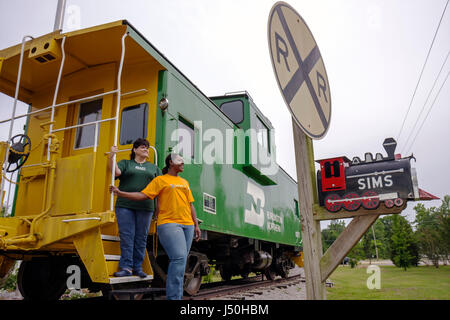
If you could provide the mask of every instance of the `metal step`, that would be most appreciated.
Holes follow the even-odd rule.
[[[105,260],[108,261],[120,261],[120,257],[122,256],[118,255],[105,254]]]
[[[153,279],[153,275],[149,275],[145,278],[143,278],[136,276],[117,277],[113,277],[109,278],[109,283],[111,284],[124,283],[133,282],[148,281]]]
[[[101,238],[102,240],[113,241],[120,242],[120,237],[116,236],[108,235],[103,235],[102,233]]]

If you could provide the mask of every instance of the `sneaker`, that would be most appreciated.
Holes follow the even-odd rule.
[[[114,273],[114,276],[117,277],[121,277],[130,276],[132,275],[131,271],[130,271],[126,269],[121,269],[123,270]]]
[[[140,276],[138,277],[143,278],[147,277],[147,274],[141,270],[135,270],[134,272],[133,270],[133,275]]]

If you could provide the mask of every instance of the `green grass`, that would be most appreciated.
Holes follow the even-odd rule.
[[[381,289],[368,289],[367,282],[372,273],[367,273],[366,267],[359,266],[353,269],[347,266],[339,266],[329,278],[334,282],[334,286],[327,289],[327,299],[330,300],[450,300],[450,266],[441,266],[437,269],[430,266],[411,267],[404,271],[403,269],[392,266],[380,266],[381,284]]]

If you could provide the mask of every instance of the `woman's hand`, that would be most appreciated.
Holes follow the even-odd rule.
[[[114,157],[119,150],[117,146],[112,146],[110,150],[110,153],[108,159],[108,169],[111,171],[114,166],[114,173],[116,178],[120,176],[121,174],[121,170],[118,168],[117,163],[114,162]]]
[[[196,212],[192,202],[190,203],[190,207],[192,219],[194,223],[194,239],[195,241],[199,241],[201,236],[201,232],[198,226],[198,220],[196,216]]]
[[[194,239],[197,243],[199,241],[201,236],[201,232],[198,226],[199,225],[195,225],[194,234]]]
[[[111,185],[109,188],[110,193],[114,193],[116,196],[119,192],[119,189],[115,186]]]

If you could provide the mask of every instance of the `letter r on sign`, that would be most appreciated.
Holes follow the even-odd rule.
[[[321,96],[320,90],[321,91],[322,91],[326,102],[328,103],[326,92],[327,88],[326,87],[326,83],[324,78],[317,70],[317,76],[318,94],[320,98]]]
[[[275,33],[276,44],[277,56],[277,60],[279,64],[280,62],[280,53],[284,58],[284,59],[286,66],[287,69],[290,73],[290,69],[287,61],[288,53],[288,48],[286,43],[284,39],[276,32]],[[284,47],[284,49],[283,50],[280,46],[280,43],[282,43]]]

